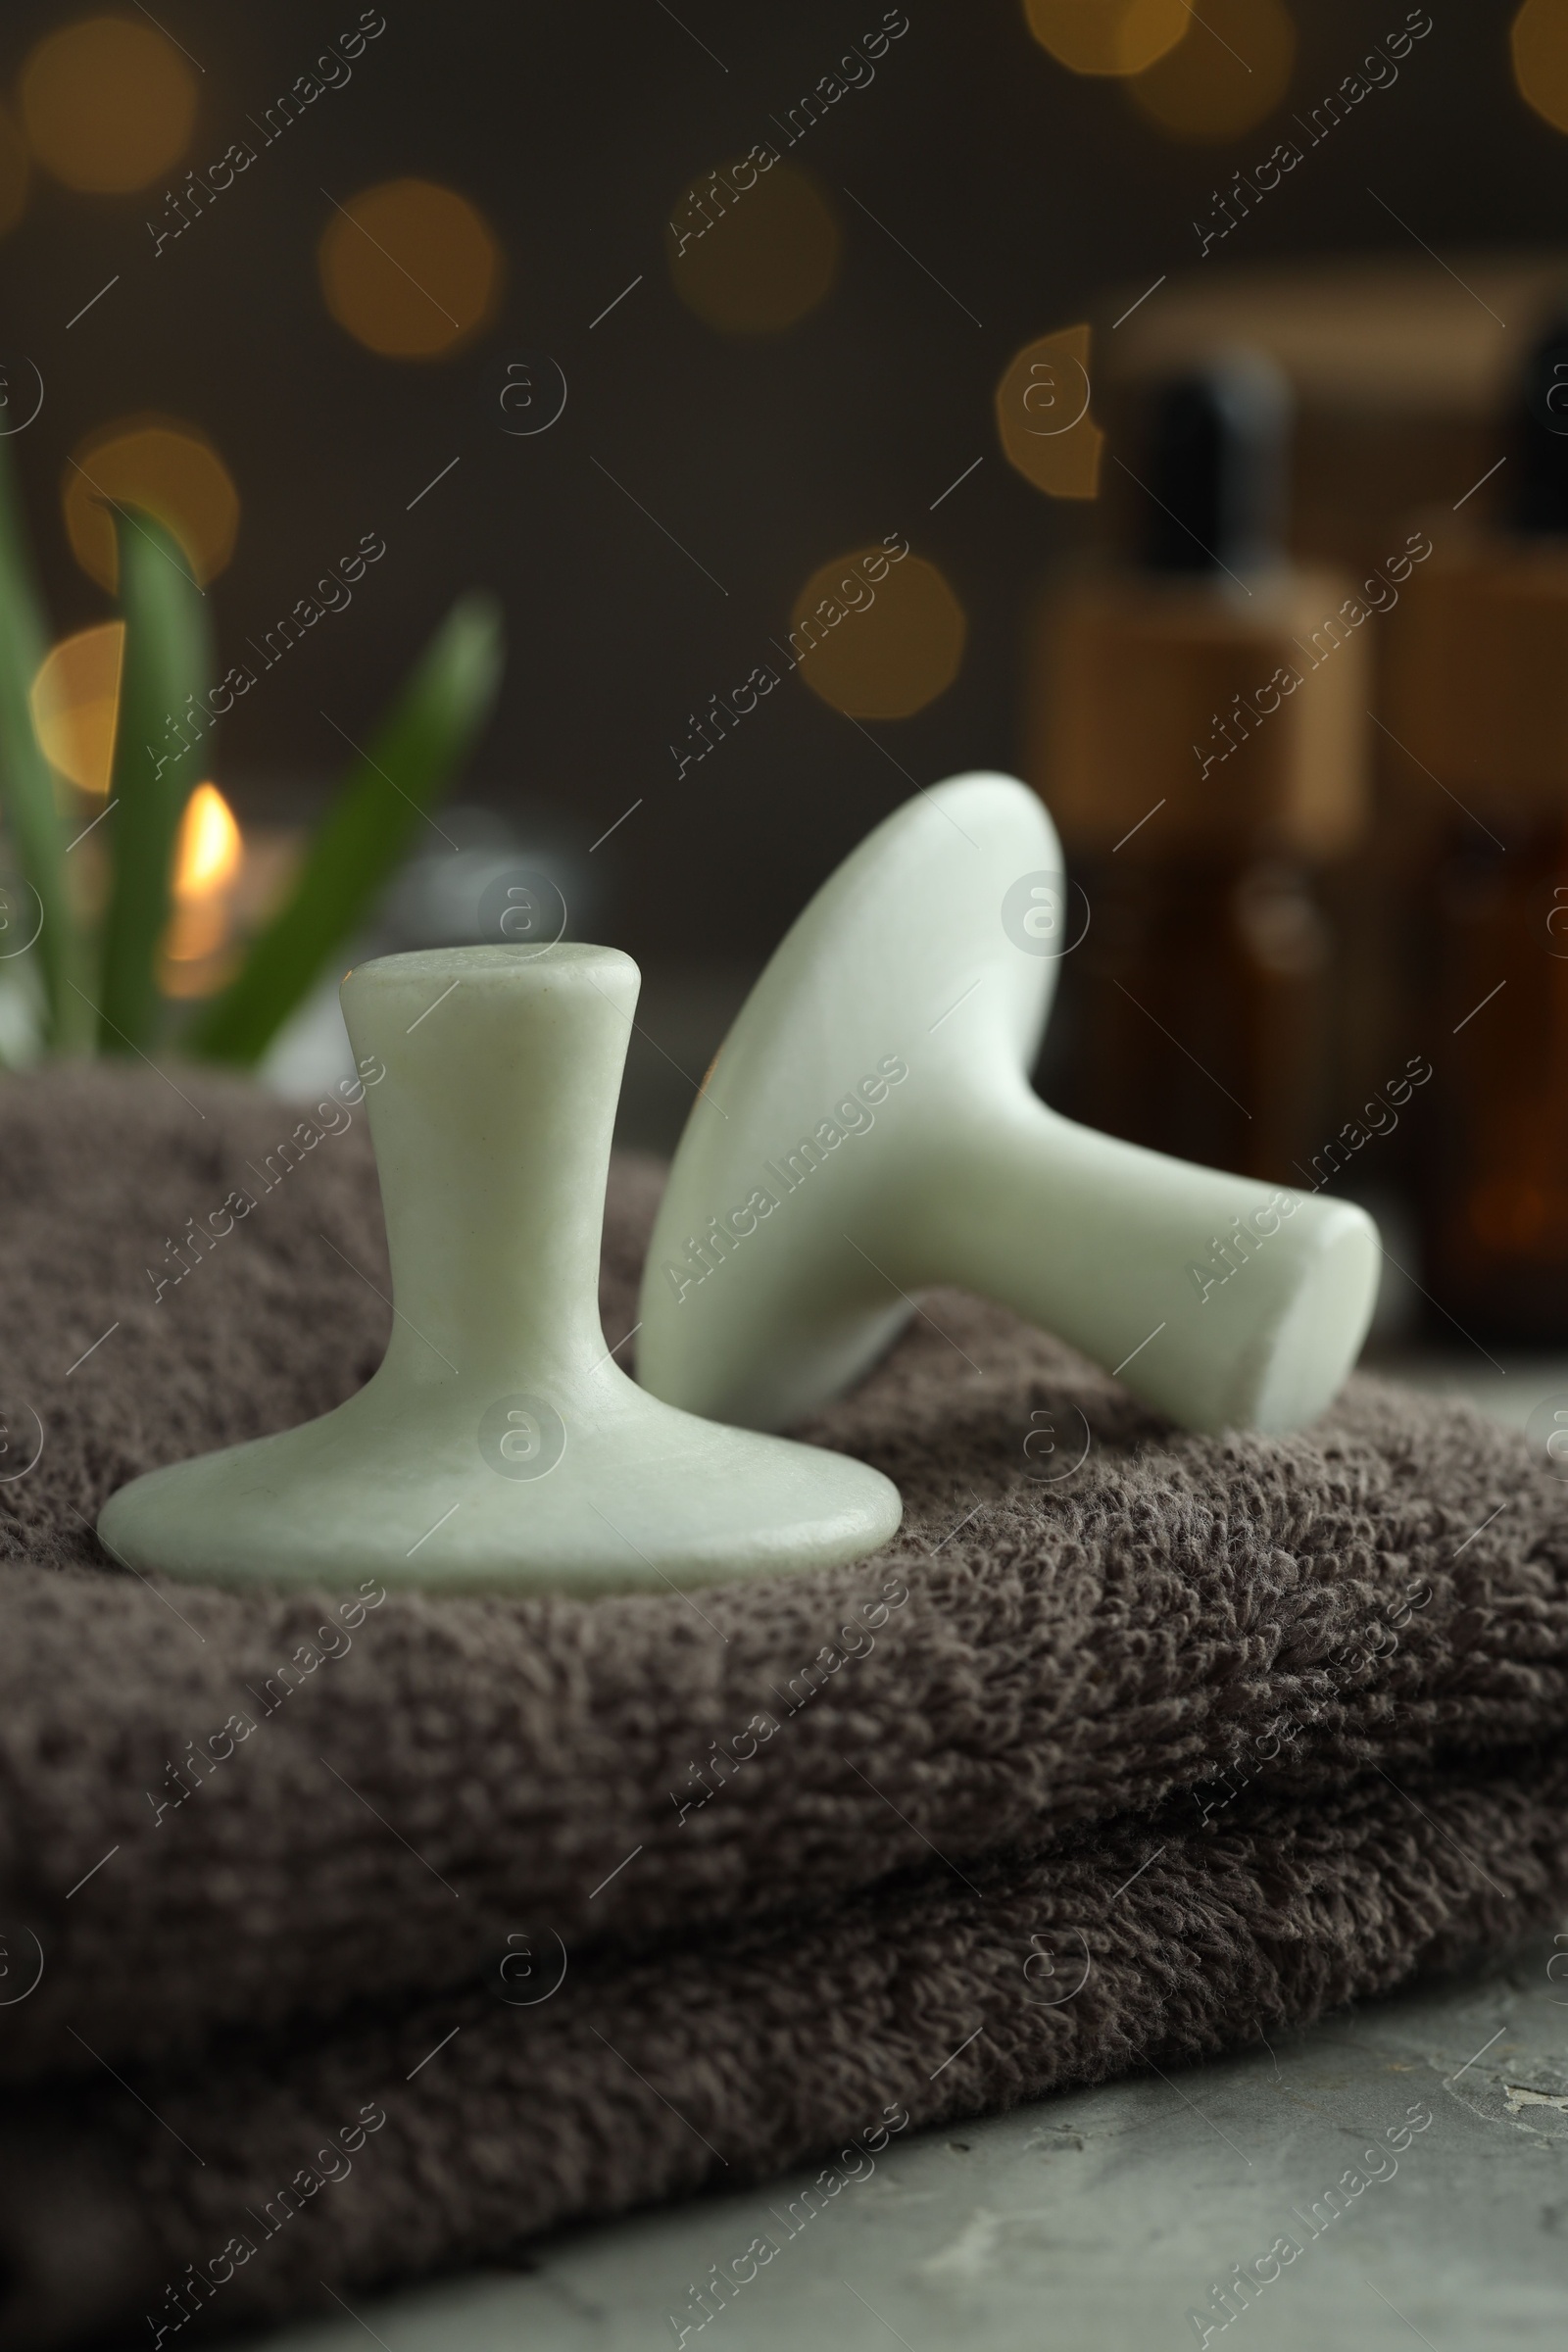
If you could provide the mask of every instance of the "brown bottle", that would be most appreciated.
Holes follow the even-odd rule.
[[[1385,700],[1391,784],[1399,794],[1415,902],[1425,914],[1424,999],[1433,1036],[1420,1042],[1434,1064],[1423,1189],[1427,1286],[1441,1309],[1467,1329],[1516,1341],[1556,1344],[1568,1338],[1568,322],[1539,342],[1528,363],[1507,455],[1507,527],[1441,539],[1392,629]]]
[[[1363,611],[1337,572],[1294,568],[1279,552],[1277,516],[1288,413],[1284,382],[1267,363],[1243,353],[1163,387],[1141,472],[1148,519],[1141,564],[1074,579],[1047,611],[1032,670],[1026,772],[1048,804],[1092,908],[1089,928],[1062,980],[1068,1055],[1052,1091],[1078,1117],[1132,1141],[1247,1174],[1300,1184],[1325,1132],[1334,1006],[1333,938],[1322,883],[1364,826],[1370,661]]]

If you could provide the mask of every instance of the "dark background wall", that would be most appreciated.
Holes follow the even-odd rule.
[[[792,333],[751,341],[716,335],[673,294],[663,225],[688,181],[753,143],[883,12],[869,0],[803,0],[788,10],[613,0],[600,7],[386,0],[386,32],[202,220],[155,261],[145,199],[74,196],[43,181],[0,252],[6,348],[33,357],[47,384],[42,416],[15,448],[56,616],[77,626],[107,610],[65,545],[58,489],[67,455],[94,425],[147,408],[194,421],[223,453],[244,501],[237,556],[213,590],[220,645],[266,629],[362,531],[380,530],[389,550],[345,613],[321,623],[224,723],[212,761],[244,817],[306,812],[339,766],[323,706],[356,735],[458,590],[484,582],[504,600],[511,652],[506,691],[467,788],[585,861],[594,929],[651,961],[760,961],[806,895],[866,827],[910,790],[956,767],[1015,760],[1020,627],[1032,581],[1077,518],[1032,490],[1001,458],[991,409],[996,380],[1020,342],[1080,318],[1108,280],[1138,287],[1198,258],[1191,220],[1229,172],[1268,151],[1268,122],[1227,146],[1184,147],[1135,113],[1118,87],[1067,74],[1030,38],[1016,0],[908,0],[909,31],[795,152],[828,194],[845,241],[837,289]],[[1233,242],[1248,267],[1280,255],[1408,246],[1366,190],[1368,180],[1440,251],[1557,234],[1568,149],[1511,87],[1504,6],[1433,0],[1434,24],[1394,89],[1360,110]],[[894,529],[941,564],[969,615],[968,651],[956,685],[916,717],[858,731],[791,677],[735,739],[677,783],[668,746],[708,696],[738,681],[787,624],[795,591],[820,562]],[[449,183],[477,201],[507,250],[508,290],[496,324],[451,362],[413,366],[372,357],[334,325],[321,303],[314,255],[333,198],[406,172]],[[213,159],[360,12],[350,6],[167,0],[159,20],[205,67],[192,163]],[[1404,8],[1314,0],[1296,9],[1300,48],[1283,114],[1329,89]],[[536,438],[509,438],[498,398],[509,360],[548,352],[570,388],[561,422]],[[54,0],[9,0],[0,28],[0,82],[63,14]],[[598,467],[607,467],[698,561],[690,561]],[[68,332],[65,322],[113,272],[122,281]],[[977,456],[985,463],[932,513],[931,502]],[[924,270],[857,208],[846,187],[894,231]],[[639,797],[643,806],[587,858],[588,847]],[[410,512],[408,503],[454,456],[462,463]],[[589,323],[640,272],[643,281],[595,327]]]

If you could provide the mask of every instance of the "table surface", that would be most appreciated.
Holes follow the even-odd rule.
[[[868,2352],[900,2344],[918,2352],[1149,2352],[1226,2339],[1250,2352],[1406,2352],[1419,2340],[1438,2352],[1564,2344],[1568,2251],[1568,1912],[1560,1938],[1545,1935],[1472,1969],[1174,2077],[1145,2074],[893,2142],[699,2331],[691,2288],[779,2224],[817,2167],[741,2193],[711,2195],[536,2241],[531,2273],[490,2271],[340,2305],[322,2291],[322,2318],[244,2340],[253,2352],[361,2352],[368,2335],[390,2352],[638,2352],[684,2342],[737,2352]],[[1465,1352],[1388,1358],[1377,1368],[1471,1399],[1513,1427],[1568,1383],[1568,1359]],[[1229,2319],[1212,2291],[1284,2238],[1300,2249]]]

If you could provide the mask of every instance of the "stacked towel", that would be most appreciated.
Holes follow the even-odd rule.
[[[1540,1926],[1568,1892],[1568,1531],[1563,1489],[1478,1413],[1358,1378],[1316,1429],[1285,1440],[1174,1434],[1059,1345],[981,1301],[938,1294],[863,1388],[800,1434],[873,1461],[904,1490],[906,1525],[883,1554],[844,1570],[596,1602],[387,1596],[371,1577],[316,1597],[250,1597],[127,1574],[100,1552],[91,1526],[107,1494],[139,1471],[314,1416],[355,1391],[378,1361],[391,1320],[384,1240],[364,1114],[335,1100],[305,1115],[250,1087],[175,1072],[50,1071],[0,1088],[0,2344],[57,2347],[126,2326],[151,2344],[194,2336],[511,2248],[536,2230],[820,2159],[822,2198],[892,2133],[1150,2063],[1169,2070]],[[661,1171],[624,1159],[612,1173],[601,1296],[608,1342],[627,1332]]]

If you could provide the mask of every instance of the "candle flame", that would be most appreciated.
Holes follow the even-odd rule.
[[[220,792],[209,781],[194,790],[183,816],[176,842],[172,882],[173,909],[163,943],[162,984],[167,995],[191,998],[209,993],[223,977],[218,959],[227,944],[231,927],[230,889],[239,876],[244,857],[241,831]]]
[[[203,782],[194,790],[182,819],[176,847],[172,887],[175,898],[183,905],[203,902],[226,887],[238,872],[242,856],[242,840],[239,826],[221,793],[210,782]]]

